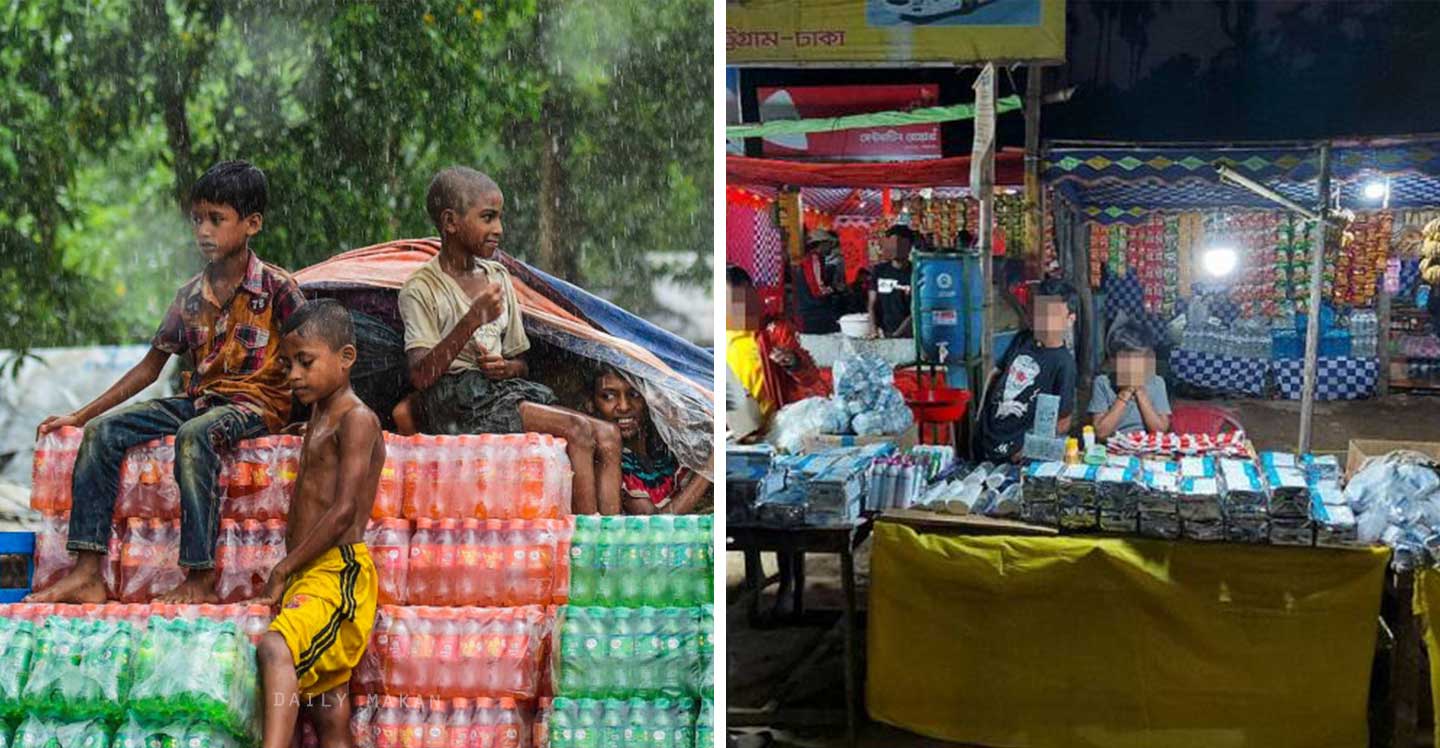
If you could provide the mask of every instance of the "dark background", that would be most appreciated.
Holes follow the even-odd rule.
[[[1206,140],[1299,140],[1329,137],[1389,135],[1440,132],[1440,1],[1369,2],[1358,0],[1311,2],[1246,2],[1238,0],[1070,0],[1067,4],[1067,63],[1045,71],[1045,92],[1076,86],[1070,102],[1044,106],[1041,127],[1042,138],[1165,141]],[[745,121],[755,121],[755,86],[784,84],[835,85],[902,82],[939,82],[943,104],[973,101],[971,86],[978,70],[911,69],[791,70],[745,68],[740,72]],[[971,130],[967,123],[948,123],[941,128],[946,155],[964,155],[970,148]],[[1000,145],[1020,148],[1024,141],[1023,117],[1017,112],[1000,117]],[[1025,70],[999,71],[997,96],[1024,92]]]

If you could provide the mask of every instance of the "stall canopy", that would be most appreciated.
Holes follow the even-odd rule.
[[[550,276],[504,253],[495,256],[510,271],[524,315],[527,334],[595,362],[610,364],[638,381],[661,436],[685,465],[709,476],[713,449],[711,445],[714,414],[712,354],[573,285]],[[439,242],[434,238],[396,241],[349,251],[295,273],[295,279],[307,293],[361,291],[360,307],[385,319],[396,320],[394,295],[412,272],[439,252]]]
[[[727,185],[780,187],[784,186],[846,188],[867,187],[969,187],[970,160],[969,156],[901,162],[810,162],[730,156],[727,160]],[[996,154],[996,184],[1018,185],[1023,183],[1023,150],[1006,149]]]
[[[1056,142],[1045,149],[1041,178],[1087,219],[1103,223],[1140,223],[1150,211],[1231,208],[1274,209],[1274,204],[1248,190],[1220,182],[1216,167],[1223,165],[1276,191],[1281,195],[1309,208],[1317,205],[1318,147],[1312,143],[1223,145],[1209,144],[1172,145]],[[1440,134],[1399,139],[1335,142],[1332,151],[1332,184],[1338,190],[1342,208],[1379,208],[1375,200],[1367,200],[1362,192],[1369,181],[1390,178],[1390,209],[1430,207],[1440,203]]]

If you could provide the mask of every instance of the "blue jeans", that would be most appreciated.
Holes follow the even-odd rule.
[[[140,402],[97,418],[86,426],[74,469],[72,489],[73,502],[67,546],[67,550],[107,553],[122,461],[128,448],[165,436],[175,435],[174,473],[180,496],[181,530],[180,566],[190,569],[214,569],[215,552],[221,508],[218,484],[221,462],[219,452],[233,447],[239,441],[269,433],[261,416],[249,410],[231,405],[212,407],[200,413],[189,398],[170,398]]]

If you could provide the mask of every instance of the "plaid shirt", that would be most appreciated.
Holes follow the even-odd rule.
[[[251,251],[244,278],[229,301],[223,306],[216,298],[204,271],[181,287],[152,341],[153,347],[171,354],[192,354],[195,372],[186,374],[185,391],[201,410],[218,405],[230,404],[248,408],[263,417],[271,432],[277,432],[288,422],[292,398],[278,358],[279,331],[284,322],[305,300],[298,286],[284,270],[263,262]]]

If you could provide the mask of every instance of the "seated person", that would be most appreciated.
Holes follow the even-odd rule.
[[[699,502],[710,492],[711,482],[683,467],[661,439],[653,424],[644,396],[615,368],[604,364],[593,377],[589,407],[592,414],[617,426],[622,436],[621,475],[622,507],[625,514],[691,514]]]
[[[1066,338],[1075,320],[1078,303],[1074,288],[1062,280],[1048,279],[1038,284],[1031,312],[1031,330],[1021,331],[991,376],[983,398],[975,444],[975,459],[999,462],[1018,461],[1024,444],[1024,436],[1032,427],[1035,414],[1034,401],[1039,394],[1051,394],[1060,397],[1057,437],[1069,432],[1074,401],[1077,373],[1075,356],[1066,346]]]
[[[762,416],[767,418],[785,405],[810,397],[827,395],[829,390],[809,353],[802,346],[794,326],[784,319],[765,319],[752,280],[742,268],[731,266],[727,271],[727,364],[751,396],[759,403]]]
[[[1114,434],[1136,431],[1165,432],[1169,430],[1171,412],[1164,379],[1156,375],[1155,355],[1144,330],[1134,322],[1126,321],[1116,325],[1111,331],[1107,349],[1118,387],[1118,394],[1108,375],[1102,373],[1094,379],[1089,408],[1097,439],[1105,439]]]
[[[492,178],[466,167],[452,167],[441,171],[432,181],[427,194],[427,209],[441,236],[441,251],[406,280],[398,296],[411,382],[418,392],[396,409],[397,424],[412,420],[421,432],[433,434],[546,433],[564,438],[574,474],[574,513],[579,514],[619,514],[621,436],[616,426],[555,405],[556,397],[549,388],[525,378],[530,373],[522,355],[530,348],[514,288],[504,266],[491,259],[501,246],[504,196]]]

